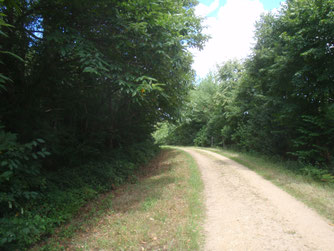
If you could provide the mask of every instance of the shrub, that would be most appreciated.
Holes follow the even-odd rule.
[[[5,163],[1,170],[1,188],[0,199],[1,207],[0,230],[0,250],[23,250],[40,240],[45,236],[52,233],[56,227],[68,221],[87,201],[96,197],[98,193],[109,191],[129,179],[139,167],[153,157],[159,149],[152,140],[139,143],[125,149],[119,149],[101,156],[100,160],[73,167],[64,166],[54,170],[41,169],[41,164],[37,158],[49,155],[41,146],[44,140],[37,140],[25,145],[17,144],[15,134],[0,132],[1,142],[1,151],[0,160]],[[15,173],[5,173],[9,171]]]

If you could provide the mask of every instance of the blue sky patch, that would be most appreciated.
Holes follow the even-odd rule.
[[[281,2],[285,0],[260,0],[260,1],[263,5],[265,10],[271,10],[279,7]],[[218,8],[212,12],[208,14],[208,17],[213,17],[217,16],[220,7],[221,7],[226,4],[227,0],[220,0],[219,3],[219,8]],[[215,0],[199,0],[199,2],[207,6],[211,5],[214,1]]]

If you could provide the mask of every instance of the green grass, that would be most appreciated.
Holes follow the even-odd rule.
[[[293,163],[272,160],[260,155],[243,153],[230,150],[225,150],[213,148],[203,148],[203,149],[218,153],[235,161],[249,168],[281,188],[319,213],[334,223],[334,186],[333,184],[316,181],[310,177],[299,174],[293,170]]]
[[[189,188],[190,186],[189,192],[187,197],[189,208],[190,213],[187,228],[191,240],[190,245],[191,250],[199,250],[204,241],[202,233],[203,230],[202,227],[204,213],[203,202],[203,194],[202,194],[204,187],[198,167],[195,161],[189,153],[183,152],[186,155],[188,164],[190,169],[190,176],[188,180]]]
[[[202,235],[203,205],[202,194],[203,186],[198,169],[193,159],[188,154],[176,149],[166,147],[151,163],[142,169],[140,174],[133,184],[125,184],[112,193],[108,193],[83,208],[77,218],[73,220],[67,225],[61,228],[46,242],[37,246],[32,250],[200,250],[203,240]]]

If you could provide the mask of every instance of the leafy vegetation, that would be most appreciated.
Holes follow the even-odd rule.
[[[193,78],[191,67],[192,57],[187,48],[194,47],[201,48],[206,39],[201,33],[201,20],[194,15],[195,1],[189,0],[148,0],[125,1],[100,0],[96,1],[82,0],[67,1],[31,0],[0,0],[0,62],[1,66],[0,81],[0,218],[0,249],[21,250],[53,231],[54,227],[68,220],[80,206],[100,192],[108,190],[128,179],[138,167],[147,161],[157,150],[152,141],[151,134],[156,123],[165,119],[172,120],[177,117],[179,108]]]
[[[262,16],[256,27],[256,43],[250,57],[243,62],[230,60],[193,87],[194,73],[191,69],[192,57],[188,49],[192,47],[202,48],[207,37],[202,34],[201,19],[194,15],[195,0],[136,0],[132,1],[90,0],[57,1],[41,0],[0,0],[0,206],[0,249],[11,250],[24,249],[53,231],[55,227],[65,222],[87,201],[98,193],[107,191],[127,180],[135,179],[133,173],[158,151],[150,134],[158,127],[154,135],[158,143],[187,145],[235,147],[301,163],[296,166],[299,172],[324,182],[333,182],[334,176],[333,150],[334,146],[334,91],[332,66],[334,62],[334,1],[287,0],[278,14],[269,13]],[[148,200],[143,208],[151,207],[156,202]],[[180,123],[170,124],[180,118]]]
[[[183,117],[178,124],[163,123],[158,125],[158,130],[154,135],[157,141],[164,144],[177,144],[186,145],[234,147],[238,149],[260,153],[302,163],[299,167],[301,172],[312,175],[315,179],[332,182],[334,178],[334,165],[333,160],[334,138],[334,82],[332,68],[334,61],[334,1],[330,0],[323,1],[289,0],[282,7],[278,14],[271,13],[265,14],[257,24],[255,33],[256,43],[249,58],[242,62],[232,60],[218,67],[217,71],[204,79],[194,86],[188,97],[188,101],[183,112]]]
[[[27,174],[19,176],[13,181],[6,183],[2,182],[2,198],[1,205],[5,216],[0,221],[1,244],[5,249],[12,250],[18,247],[23,248],[40,240],[43,236],[53,233],[55,227],[65,223],[75,215],[80,208],[86,204],[88,200],[95,198],[99,194],[114,189],[126,181],[132,181],[134,178],[134,172],[157,153],[159,147],[153,146],[151,141],[146,143],[136,144],[126,150],[127,154],[123,152],[115,153],[115,155],[105,156],[97,162],[93,161],[88,162],[79,166],[68,166],[52,171],[44,171],[33,176]],[[26,179],[17,180],[23,177]]]

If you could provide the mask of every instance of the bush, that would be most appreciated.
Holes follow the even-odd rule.
[[[34,149],[40,145],[39,141],[21,146],[15,142],[15,136],[8,134],[8,138],[7,142],[12,142],[16,146],[12,148],[11,156],[7,150],[5,157],[3,149],[1,158],[9,160],[16,160],[23,165],[16,168],[18,176],[13,177],[9,176],[9,180],[2,178],[1,183],[1,204],[0,235],[0,250],[6,250],[25,249],[40,240],[45,236],[52,233],[55,228],[69,220],[87,201],[96,197],[98,193],[109,191],[128,180],[140,166],[150,160],[157,152],[159,148],[153,144],[152,140],[141,143],[135,144],[128,148],[115,150],[110,154],[106,154],[98,161],[90,162],[84,165],[73,167],[65,167],[59,168],[55,171],[40,170],[40,164],[33,162],[23,162],[27,157],[29,161],[36,160],[30,157],[34,150],[42,150]],[[2,177],[7,177],[3,168],[1,172]],[[25,180],[34,177],[33,181]],[[34,197],[32,194],[32,188],[34,188]],[[31,169],[36,171],[31,173]],[[14,192],[19,190],[19,194]],[[12,169],[6,168],[7,171]],[[11,206],[8,205],[10,200]],[[29,169],[29,171],[23,169]]]
[[[0,204],[1,208],[0,213],[2,215],[21,213],[23,213],[26,205],[29,200],[35,199],[39,196],[39,192],[45,184],[45,180],[40,177],[40,169],[41,165],[39,159],[47,156],[50,154],[40,145],[44,142],[41,138],[26,144],[21,144],[17,142],[16,135],[5,131],[0,126]]]
[[[307,165],[300,169],[300,171],[303,175],[308,176],[315,180],[324,182],[333,183],[334,183],[334,176],[328,171],[312,165]]]

